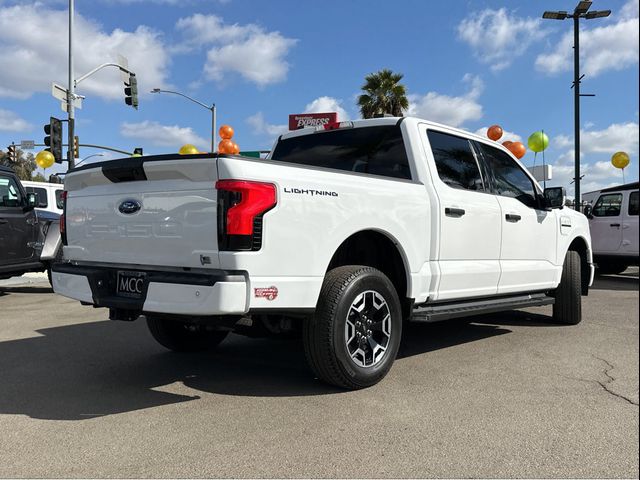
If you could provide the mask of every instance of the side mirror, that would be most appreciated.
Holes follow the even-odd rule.
[[[25,210],[31,210],[35,208],[38,204],[38,198],[36,194],[34,193],[27,193],[26,200]]]
[[[544,192],[545,206],[548,208],[561,208],[565,205],[566,197],[566,192],[564,187],[551,187],[545,189]]]
[[[593,217],[593,213],[592,215],[593,208],[591,204],[588,204],[584,206],[583,211],[584,214],[587,218],[592,219]]]

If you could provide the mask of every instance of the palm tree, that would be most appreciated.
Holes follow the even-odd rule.
[[[381,115],[388,113],[394,116],[402,116],[404,110],[408,109],[409,104],[406,94],[406,87],[399,83],[404,74],[394,73],[388,69],[384,69],[375,73],[371,73],[365,77],[365,83],[362,87],[364,93],[358,97],[358,103],[363,118],[371,118],[377,115]]]

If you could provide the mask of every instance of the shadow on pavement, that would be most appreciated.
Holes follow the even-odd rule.
[[[635,272],[627,270],[626,272],[618,275],[596,275],[591,289],[598,290],[639,291],[639,280],[637,271]]]
[[[19,286],[0,286],[0,296],[9,294],[14,293],[20,293],[43,294],[49,294],[53,293],[52,287],[48,286],[34,286],[23,285]]]
[[[78,420],[200,399],[197,393],[185,395],[171,392],[184,387],[169,385],[178,382],[198,391],[227,395],[252,396],[304,396],[343,393],[314,378],[306,363],[301,339],[251,339],[231,334],[214,352],[191,354],[177,354],[166,351],[152,340],[144,322],[140,320],[132,323],[103,321],[77,324],[39,330],[37,337],[0,342],[0,414],[22,414],[35,418],[57,420]],[[510,332],[499,327],[456,322],[442,325],[409,325],[401,349],[402,358]]]

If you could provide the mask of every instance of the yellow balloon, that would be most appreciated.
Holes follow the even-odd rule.
[[[55,163],[55,158],[53,154],[49,151],[43,150],[36,155],[35,160],[38,166],[44,169],[51,167]]]
[[[630,161],[629,155],[625,152],[620,151],[613,154],[611,161],[612,164],[615,168],[622,169],[626,168],[629,165]]]
[[[200,152],[199,151],[194,145],[190,144],[185,144],[180,148],[179,153],[181,155],[186,155],[197,154]]]

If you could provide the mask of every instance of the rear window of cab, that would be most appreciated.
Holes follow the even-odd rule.
[[[324,131],[278,140],[270,160],[309,166],[321,167],[350,172],[404,179],[412,179],[405,146],[399,125],[378,126],[338,129]]]

